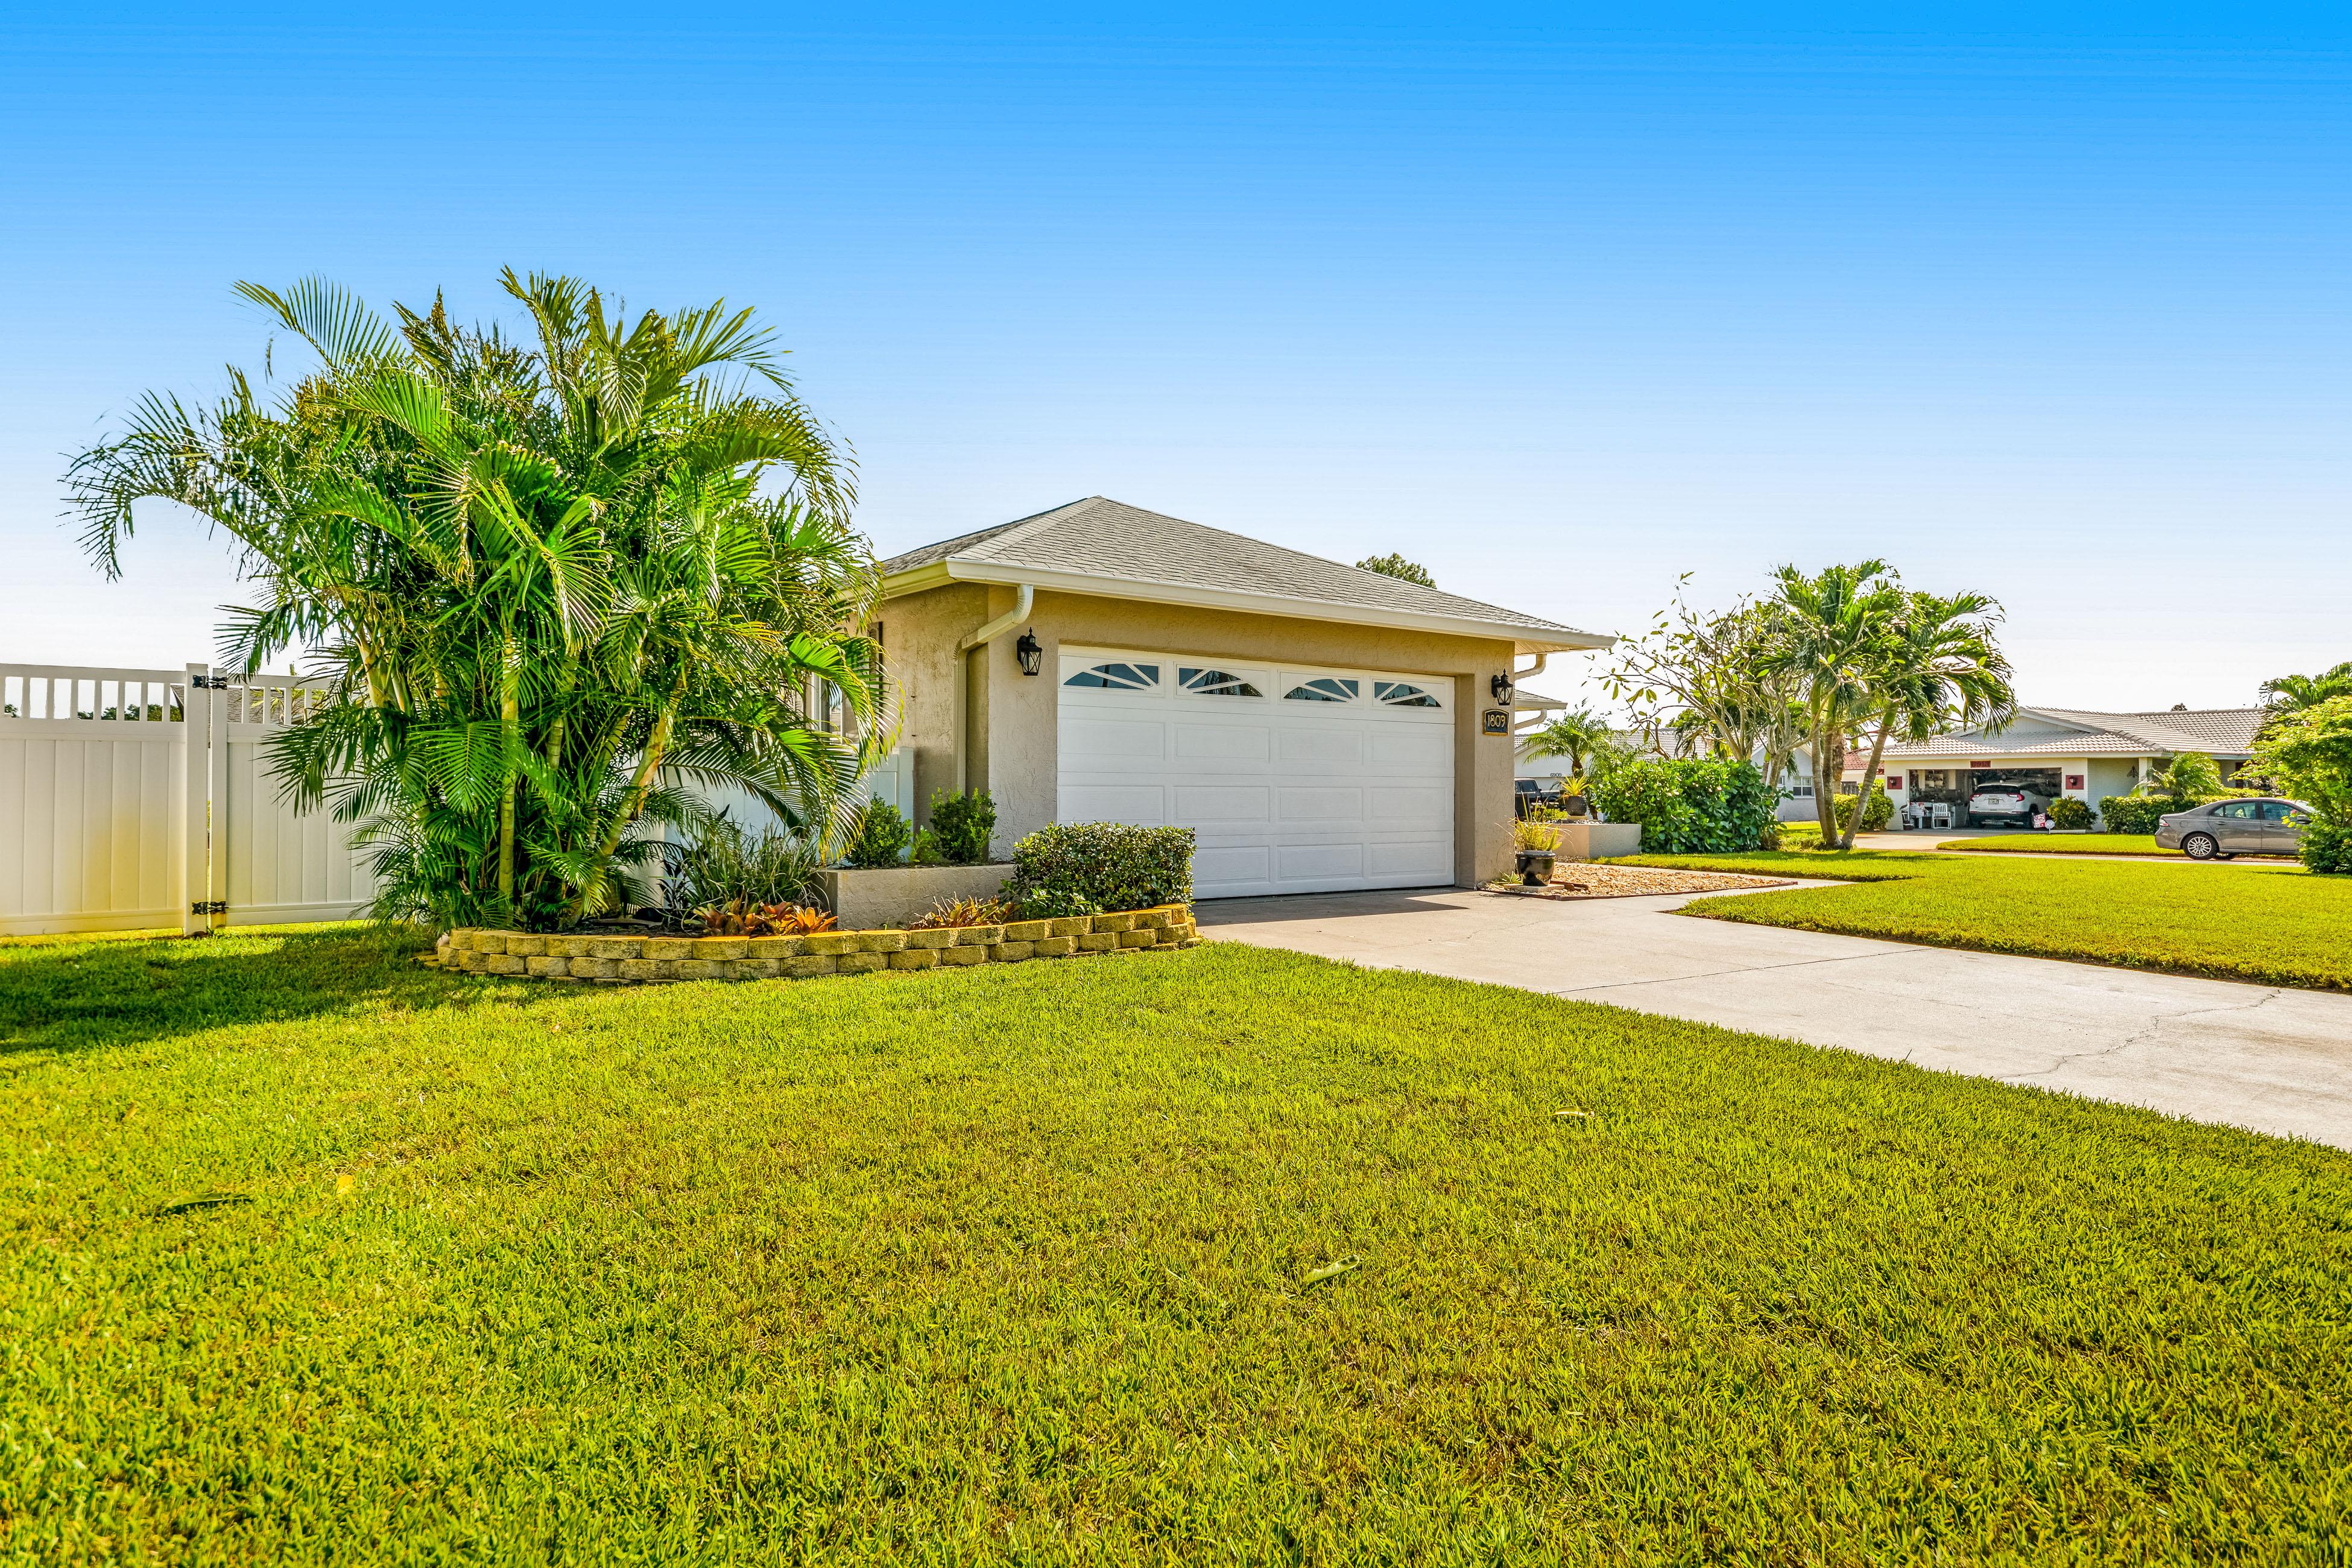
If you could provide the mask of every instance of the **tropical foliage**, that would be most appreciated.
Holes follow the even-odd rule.
[[[1744,599],[1724,613],[1706,614],[1692,610],[1685,600],[1685,574],[1671,605],[1658,614],[1647,632],[1620,639],[1602,683],[1613,698],[1627,704],[1637,730],[1646,734],[1650,749],[1664,753],[1695,753],[1757,763],[1768,781],[1781,778],[1805,733],[1800,675],[1774,657],[1783,638],[1777,607]]]
[[[2352,874],[2352,693],[2326,698],[2283,717],[2255,742],[2255,763],[2288,794],[2313,807],[2314,819],[2304,825],[2298,844],[2301,859],[2314,871]]]
[[[793,829],[825,837],[853,820],[855,782],[881,747],[879,649],[862,633],[877,584],[869,550],[850,529],[851,462],[790,390],[767,330],[721,304],[635,319],[578,279],[506,273],[502,283],[530,318],[522,338],[395,305],[396,327],[325,281],[238,289],[312,352],[314,365],[274,398],[236,372],[226,398],[202,407],[157,393],[140,401],[124,431],[76,458],[69,481],[89,554],[111,574],[144,500],[181,502],[230,538],[260,598],[223,630],[223,662],[251,670],[288,650],[309,657],[340,700],[275,743],[274,773],[300,806],[330,805],[373,853],[381,915],[552,928],[629,902],[659,859],[662,829],[704,823],[694,785],[747,790]]]
[[[2226,793],[2218,765],[2205,752],[2183,752],[2172,758],[2167,767],[2152,774],[2139,785],[2137,793],[2145,796],[2160,797],[2172,804],[2171,810],[2181,805],[2215,798]]]
[[[2263,730],[2265,734],[2288,718],[2336,698],[2352,696],[2352,660],[2347,660],[2315,676],[2287,675],[2262,683],[2264,715]]]
[[[1780,568],[1770,614],[1774,630],[1766,660],[1771,668],[1798,680],[1812,766],[1816,811],[1824,844],[1851,849],[1860,823],[1851,816],[1841,825],[1833,808],[1851,735],[1868,734],[1871,747],[1859,785],[1864,795],[1876,786],[1885,750],[1890,741],[1918,742],[1952,728],[2000,723],[2016,708],[2009,667],[1993,637],[2000,607],[1988,596],[1968,592],[1947,596],[1905,588],[1885,562],[1874,560],[1806,575],[1791,565]]]
[[[672,913],[682,914],[716,906],[816,903],[822,900],[822,854],[808,837],[772,830],[751,835],[723,814],[706,824],[668,858],[663,887]]]
[[[1607,717],[1587,708],[1569,711],[1528,734],[1521,742],[1526,755],[1532,759],[1558,758],[1567,760],[1573,778],[1586,785],[1603,778],[1639,754],[1636,743],[1612,727]]]

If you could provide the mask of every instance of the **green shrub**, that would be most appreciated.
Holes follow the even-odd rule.
[[[2186,810],[2197,802],[2161,795],[2135,795],[2104,797],[2099,804],[2102,830],[2110,833],[2136,835],[2152,835],[2161,816]]]
[[[2089,829],[2093,821],[2091,809],[2086,802],[2072,796],[2053,800],[2047,813],[2053,827],[2067,830]]]
[[[1191,901],[1193,831],[1189,828],[1094,823],[1059,823],[1034,831],[1013,846],[1014,874],[1006,885],[1006,898],[1026,911],[1058,898],[1082,898],[1102,910],[1122,910]]]
[[[904,816],[892,805],[877,796],[872,799],[860,816],[859,826],[844,857],[852,868],[873,868],[897,865],[910,843],[910,828]]]
[[[1094,900],[1066,886],[1042,889],[1022,896],[1012,904],[1012,918],[1024,921],[1073,918],[1105,912]]]
[[[1652,759],[1625,763],[1591,784],[1591,799],[1610,820],[1642,824],[1643,853],[1728,853],[1756,849],[1775,816],[1777,795],[1753,763],[1710,759]]]
[[[1862,832],[1877,832],[1885,830],[1893,821],[1895,808],[1891,798],[1881,783],[1874,781],[1863,812]],[[1862,796],[1840,795],[1832,802],[1834,818],[1842,833],[1851,824],[1854,811],[1854,804]]]
[[[962,794],[939,793],[933,795],[930,810],[930,830],[936,837],[940,852],[949,864],[973,865],[988,863],[997,813],[989,791],[974,791]]]
[[[919,828],[914,831],[907,855],[907,863],[912,866],[940,866],[948,863],[946,856],[942,852],[937,837],[929,828]]]
[[[2302,863],[2313,872],[2326,874],[2352,874],[2352,825],[2328,820],[2315,816],[2302,826],[2298,852]]]

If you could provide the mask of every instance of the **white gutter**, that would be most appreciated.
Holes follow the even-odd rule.
[[[955,745],[957,790],[961,794],[970,788],[969,699],[970,664],[968,656],[1029,618],[1034,605],[1034,585],[1019,584],[1016,603],[1010,611],[989,621],[960,639],[957,649],[959,666],[952,696],[953,713],[952,731]]]
[[[1016,604],[1011,611],[986,623],[960,640],[957,652],[963,654],[988,643],[1029,617],[1034,605],[1034,584],[1023,584],[1019,586]]]

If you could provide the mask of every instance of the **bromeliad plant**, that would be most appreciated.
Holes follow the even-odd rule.
[[[848,526],[852,468],[780,374],[768,331],[720,305],[628,320],[577,279],[503,278],[532,321],[527,341],[396,306],[397,331],[326,282],[238,289],[315,352],[318,365],[273,401],[236,373],[229,397],[208,408],[151,394],[121,434],[76,458],[69,480],[90,555],[112,575],[140,500],[180,501],[231,537],[261,598],[223,631],[223,662],[251,670],[290,648],[319,659],[340,700],[274,741],[273,773],[299,805],[329,805],[373,852],[379,916],[551,930],[627,903],[660,858],[659,825],[699,829],[709,819],[688,785],[735,785],[752,794],[797,832],[835,838],[855,823],[857,778],[881,752],[879,648],[862,633],[878,585],[869,549]]]
[[[835,930],[835,918],[826,910],[788,903],[760,906],[740,899],[724,905],[709,906],[695,911],[695,919],[702,936],[786,936],[809,934]]]

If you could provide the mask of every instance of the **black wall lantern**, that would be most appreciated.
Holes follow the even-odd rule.
[[[1514,684],[1507,673],[1498,673],[1490,678],[1490,690],[1496,702],[1507,704],[1513,697]]]
[[[1034,677],[1040,673],[1043,648],[1031,631],[1024,631],[1014,646],[1014,651],[1021,671],[1024,676]]]

